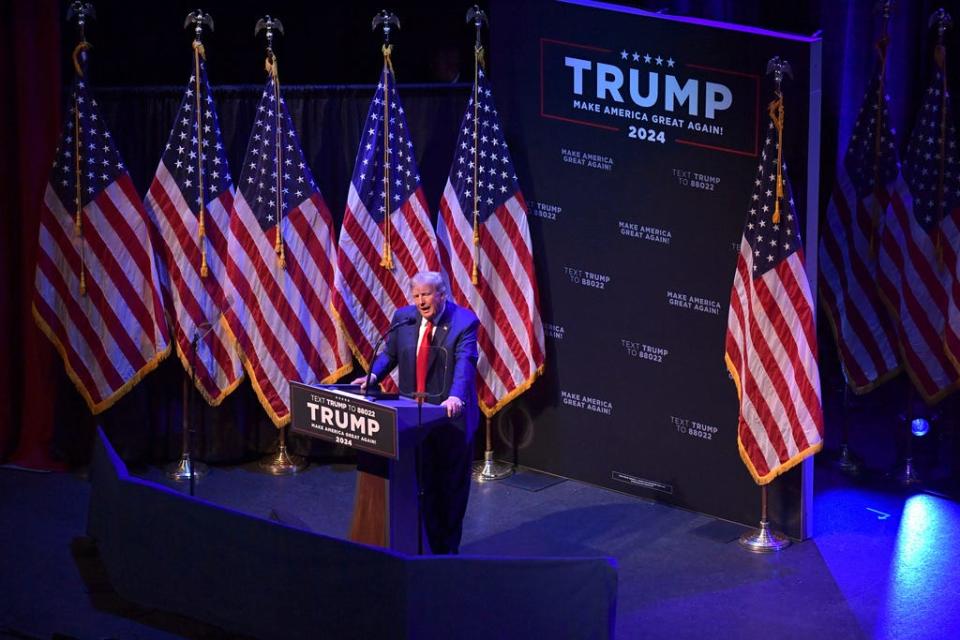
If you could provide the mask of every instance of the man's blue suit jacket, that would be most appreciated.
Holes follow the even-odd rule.
[[[436,395],[426,400],[437,405],[451,395],[458,397],[464,402],[463,413],[449,421],[465,432],[468,438],[472,436],[479,423],[479,411],[476,384],[478,353],[477,340],[478,318],[473,312],[448,301],[435,327],[428,364],[426,392]],[[387,336],[386,347],[375,360],[371,370],[381,381],[397,366],[401,393],[416,391],[416,357],[421,316],[415,306],[409,305],[397,310],[391,323],[397,324],[414,319],[413,323],[399,327]]]

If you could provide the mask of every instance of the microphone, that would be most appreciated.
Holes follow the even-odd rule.
[[[372,368],[374,360],[380,347],[389,334],[400,327],[415,324],[419,319],[415,317],[408,317],[391,324],[378,340],[374,347],[369,368],[366,377],[364,384],[365,393],[370,396],[370,385],[372,373]]]

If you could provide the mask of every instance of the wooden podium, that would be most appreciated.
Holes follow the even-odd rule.
[[[294,432],[322,439],[356,449],[358,457],[358,476],[353,515],[348,537],[351,541],[382,547],[412,555],[418,554],[418,521],[417,446],[432,426],[446,419],[446,410],[442,406],[425,403],[419,408],[417,402],[406,398],[373,398],[347,392],[334,385],[315,387],[291,382],[291,428]]]
[[[395,409],[397,413],[398,457],[393,459],[358,450],[358,475],[353,516],[348,537],[352,541],[378,546],[413,555],[418,554],[418,522],[417,445],[433,425],[447,417],[445,407],[425,403],[422,405],[421,428],[418,429],[417,402],[404,398],[389,400],[378,400],[377,404]]]

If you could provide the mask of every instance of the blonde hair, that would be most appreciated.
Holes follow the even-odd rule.
[[[411,278],[411,288],[419,285],[432,286],[435,292],[442,294],[447,294],[447,288],[446,283],[441,273],[433,271],[420,271]]]

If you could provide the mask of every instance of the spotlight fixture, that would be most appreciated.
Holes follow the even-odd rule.
[[[913,436],[920,437],[926,436],[930,429],[930,421],[923,417],[916,417],[911,420],[911,432]]]

